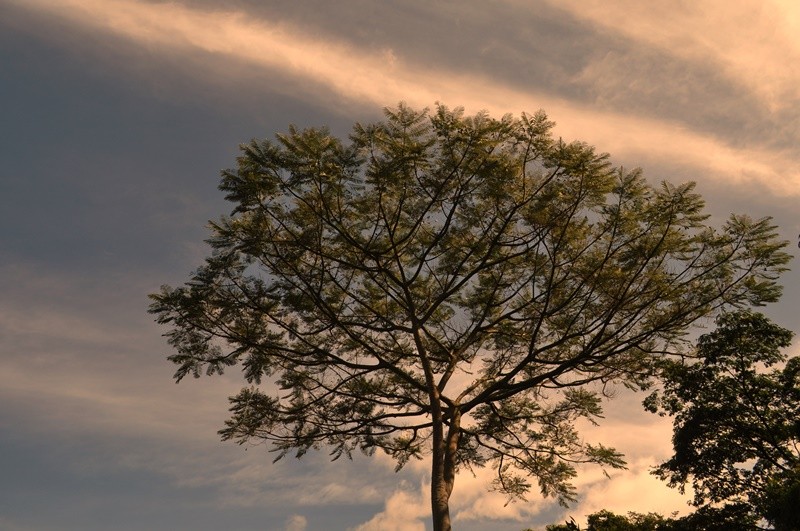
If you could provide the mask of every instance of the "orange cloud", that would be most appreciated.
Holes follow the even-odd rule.
[[[396,50],[360,50],[341,42],[323,41],[309,36],[299,29],[274,22],[253,19],[242,12],[199,10],[176,4],[155,4],[126,0],[25,0],[24,6],[60,16],[71,22],[150,46],[219,55],[291,76],[317,92],[315,101],[325,101],[324,94],[355,103],[382,106],[403,100],[415,106],[427,106],[438,100],[462,105],[470,112],[485,109],[496,114],[543,108],[560,123],[556,131],[567,139],[580,138],[614,154],[617,160],[677,161],[699,169],[704,176],[736,184],[757,183],[773,193],[783,195],[800,195],[800,175],[794,155],[760,148],[734,149],[713,136],[687,130],[677,123],[606,112],[560,98],[521,91],[480,76],[448,71],[428,65],[407,64]],[[740,58],[740,47],[726,47],[699,30],[707,11],[690,10],[684,17],[658,19],[636,2],[605,3],[571,0],[575,13],[601,24],[611,25],[624,10],[626,23],[619,26],[632,37],[666,47],[675,46],[676,53],[688,55],[710,51],[737,76],[746,79],[761,60],[766,66],[765,97],[779,102],[783,94],[795,95],[799,86],[798,61],[792,67],[772,56],[776,43],[753,44],[754,49]],[[795,69],[782,76],[779,66]],[[797,46],[787,46],[788,53],[798,53]],[[750,12],[742,7],[736,16],[745,16]],[[695,31],[703,35],[688,38]]]
[[[384,511],[377,514],[368,521],[348,531],[425,531],[425,525],[423,521],[431,517],[425,493],[427,486],[423,484],[417,492],[409,491],[404,484],[386,500]]]
[[[657,3],[632,0],[618,0],[611,2],[600,0],[549,0],[556,6],[568,10],[571,14],[631,39],[661,49],[674,56],[703,63],[715,63],[724,74],[758,94],[767,107],[774,111],[796,104],[800,97],[800,4],[789,0],[705,0],[701,2]]]

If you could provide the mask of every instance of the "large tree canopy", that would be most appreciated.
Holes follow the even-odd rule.
[[[666,360],[662,362],[663,392],[651,394],[645,402],[649,409],[674,416],[673,457],[656,468],[657,475],[683,490],[688,483],[693,487],[695,505],[705,508],[721,502],[731,502],[746,507],[755,519],[766,518],[777,530],[788,531],[800,529],[800,357],[789,358],[780,350],[790,346],[793,333],[770,322],[764,315],[747,312],[736,312],[720,316],[716,330],[701,337],[698,344],[697,361],[690,363]]]
[[[681,349],[682,338],[694,322],[729,305],[762,304],[780,296],[776,279],[788,259],[770,221],[733,216],[716,230],[708,225],[702,201],[691,184],[650,186],[638,171],[612,167],[607,157],[585,144],[554,139],[545,113],[493,119],[483,112],[471,117],[440,105],[432,115],[400,105],[378,123],[355,126],[348,143],[332,136],[326,129],[290,130],[273,141],[255,141],[243,146],[237,169],[224,172],[220,187],[235,206],[230,216],[213,223],[212,254],[186,285],[156,294],[151,308],[176,350],[177,380],[241,363],[249,386],[232,399],[232,417],[222,432],[223,439],[270,441],[279,456],[326,446],[336,458],[356,450],[388,452],[402,466],[409,458],[432,455],[432,509],[435,529],[450,529],[448,502],[458,466],[495,466],[498,487],[512,495],[524,495],[534,478],[542,492],[564,502],[574,499],[575,463],[593,462],[612,467],[625,466],[619,452],[580,439],[574,420],[600,417],[600,383],[645,384],[653,359]]]

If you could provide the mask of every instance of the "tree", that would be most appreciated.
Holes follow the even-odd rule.
[[[631,512],[626,516],[619,515],[607,510],[601,510],[588,516],[586,531],[657,531],[662,529],[661,525],[663,525],[666,521],[663,517],[655,513],[643,514]],[[564,524],[548,525],[545,531],[580,531],[580,527],[574,522],[574,518]]]
[[[619,515],[607,510],[601,510],[588,516],[586,531],[754,531],[760,529],[756,524],[756,519],[746,506],[739,504],[730,504],[720,508],[712,507],[703,507],[691,514],[683,517],[666,518],[656,513],[643,514],[630,511],[626,516]],[[580,527],[575,523],[573,518],[564,524],[547,525],[546,531],[580,531]]]
[[[655,513],[643,514],[632,512],[625,516],[617,515],[609,511],[603,510],[588,516],[587,521],[587,531],[655,531],[659,529],[659,525],[663,523],[663,518]]]
[[[751,512],[746,504],[736,503],[730,503],[722,506],[716,507],[706,505],[683,517],[666,519],[658,531],[756,531],[762,529],[758,524],[758,518]]]
[[[580,531],[580,527],[575,523],[574,518],[569,518],[571,519],[563,524],[553,524],[546,526],[545,531]],[[522,531],[534,531],[532,528],[528,528]]]
[[[575,499],[576,462],[623,468],[623,456],[611,448],[582,441],[575,429],[576,418],[600,418],[602,383],[618,382],[635,387],[647,383],[653,359],[681,349],[683,335],[694,322],[730,305],[775,301],[781,291],[775,280],[788,259],[770,221],[733,215],[718,232],[707,226],[702,201],[691,185],[650,187],[639,172],[615,168],[589,145],[555,140],[545,113],[493,119],[483,112],[470,117],[440,105],[433,114],[399,105],[382,122],[356,126],[347,144],[323,129],[290,130],[273,141],[255,141],[243,146],[236,170],[224,171],[220,187],[235,206],[231,215],[211,224],[213,253],[186,285],[154,293],[151,311],[168,329],[178,379],[241,364],[248,386],[231,399],[232,417],[220,433],[225,440],[270,442],[278,456],[327,447],[334,458],[381,449],[403,466],[409,459],[431,454],[431,503],[435,530],[450,529],[449,501],[458,468],[493,466],[497,472],[495,486],[512,496],[524,496],[534,477],[542,494],[564,503]]]
[[[696,362],[688,363],[672,360],[662,362],[663,392],[653,394],[644,402],[651,411],[674,416],[673,457],[656,468],[657,475],[682,491],[688,483],[694,488],[694,505],[705,508],[720,502],[729,502],[747,508],[754,520],[763,518],[778,530],[800,529],[800,358],[788,358],[780,350],[790,346],[793,334],[773,323],[763,315],[746,311],[722,314],[717,321],[718,329],[701,337],[698,343]]]

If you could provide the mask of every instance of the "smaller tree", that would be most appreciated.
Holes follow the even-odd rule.
[[[548,525],[545,531],[581,531],[579,526],[575,522],[573,518],[569,518],[571,519],[563,524],[556,524]],[[523,531],[534,531],[530,528],[529,528]]]
[[[626,517],[607,510],[601,510],[588,516],[585,531],[752,531],[758,529],[755,518],[746,504],[729,504],[722,507],[703,507],[688,516],[666,518],[656,513],[644,513],[629,512]],[[571,519],[563,524],[548,525],[544,531],[581,531],[580,527]]]
[[[739,503],[732,503],[719,507],[703,506],[691,514],[678,518],[665,519],[661,526],[656,529],[659,531],[753,531],[762,529],[757,524],[758,519],[752,512],[747,504]]]
[[[746,311],[722,314],[717,320],[718,329],[700,338],[697,351],[698,362],[665,361],[660,365],[664,389],[649,396],[645,401],[646,408],[653,412],[674,416],[673,456],[653,472],[683,492],[688,483],[693,487],[695,507],[707,507],[724,502],[747,505],[752,516],[765,519],[777,530],[800,529],[800,451],[800,358],[788,358],[780,351],[791,344],[793,333],[776,325],[763,315]]]
[[[587,531],[655,531],[661,528],[658,526],[663,522],[663,518],[655,513],[643,514],[631,512],[626,516],[618,515],[607,510],[603,510],[596,513],[589,515],[587,519]]]

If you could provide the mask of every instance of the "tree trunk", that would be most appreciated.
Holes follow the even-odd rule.
[[[431,496],[432,519],[434,531],[451,531],[451,523],[449,509],[449,500],[453,489],[455,476],[456,452],[460,435],[460,413],[456,408],[450,420],[450,425],[446,439],[444,435],[444,422],[434,423],[433,432],[433,446]]]

